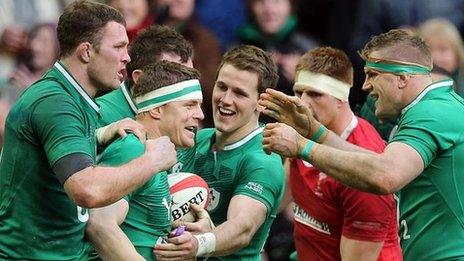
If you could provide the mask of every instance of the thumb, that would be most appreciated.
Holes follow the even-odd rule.
[[[209,218],[209,215],[207,211],[202,207],[196,204],[190,204],[190,208],[191,208],[198,219],[205,218]]]

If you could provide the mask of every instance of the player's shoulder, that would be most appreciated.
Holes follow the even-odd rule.
[[[120,86],[119,88],[101,96],[97,98],[96,99],[97,104],[101,105],[112,104],[117,103],[121,98],[124,99],[124,97]]]
[[[124,137],[119,138],[114,141],[99,155],[98,160],[100,162],[106,163],[109,165],[114,165],[118,163],[124,163],[129,161],[137,157],[138,157],[144,153],[145,147],[143,143],[133,134],[129,134]]]
[[[213,136],[215,132],[215,128],[205,128],[197,131],[195,138],[196,142],[201,142],[210,138],[211,138],[212,134]]]

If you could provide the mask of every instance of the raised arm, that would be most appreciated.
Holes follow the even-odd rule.
[[[314,142],[304,138],[292,128],[282,123],[273,123],[266,126],[264,133],[263,148],[268,151],[273,151],[287,157],[298,157],[311,163],[318,169],[347,185],[364,191],[381,194],[390,194],[400,189],[420,174],[424,168],[424,164],[421,157],[418,152],[408,145],[398,142],[394,142],[388,145],[382,154],[378,154],[350,151],[345,151],[320,144]]]

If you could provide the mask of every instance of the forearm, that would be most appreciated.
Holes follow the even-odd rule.
[[[92,226],[87,229],[87,234],[90,240],[98,253],[100,258],[104,260],[146,260],[139,254],[138,254],[131,242],[123,232],[118,225],[112,225],[114,226],[107,225],[102,226]]]
[[[86,229],[86,233],[91,242],[92,242],[100,257],[105,260],[144,260],[137,252],[129,239],[119,226],[124,220],[127,214],[129,207],[128,202],[123,199],[109,206],[101,208],[91,209],[89,215],[89,220]]]
[[[389,173],[389,164],[378,154],[367,153],[361,152],[345,151],[317,144],[315,144],[308,158],[302,158],[312,163],[316,168],[330,176],[351,187],[364,191],[380,194],[388,194],[392,192],[393,185]]]
[[[233,220],[229,220],[214,229],[213,233],[216,237],[216,247],[213,256],[222,256],[232,254],[236,252],[244,247],[248,245],[257,229],[258,228],[254,228],[252,224],[248,224],[246,225],[241,221],[235,219]]]
[[[314,125],[310,128],[315,131],[310,134],[306,138],[310,139],[318,143],[326,145],[340,150],[347,151],[360,152],[369,153],[373,154],[373,152],[348,142],[332,131],[323,126],[322,124],[316,121],[312,123]]]
[[[105,167],[101,166],[89,167],[78,172],[69,177],[64,184],[66,190],[76,203],[77,205],[88,208],[95,208],[110,205],[141,186],[150,179],[153,175],[162,170],[147,162],[147,157],[142,156],[133,160],[128,163],[118,167]]]

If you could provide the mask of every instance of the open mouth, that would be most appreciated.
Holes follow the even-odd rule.
[[[198,127],[196,126],[189,126],[184,128],[186,129],[186,130],[190,132],[194,135],[195,135],[196,131],[197,133]]]
[[[368,94],[375,100],[373,101],[377,101],[379,97],[379,95],[374,93],[370,93],[372,94]]]
[[[236,114],[235,112],[221,107],[219,107],[219,111],[218,109],[220,115],[224,117],[232,116]]]
[[[126,69],[124,68],[120,70],[119,70],[117,74],[118,74],[118,78],[121,80],[123,80],[125,78],[126,74]]]

